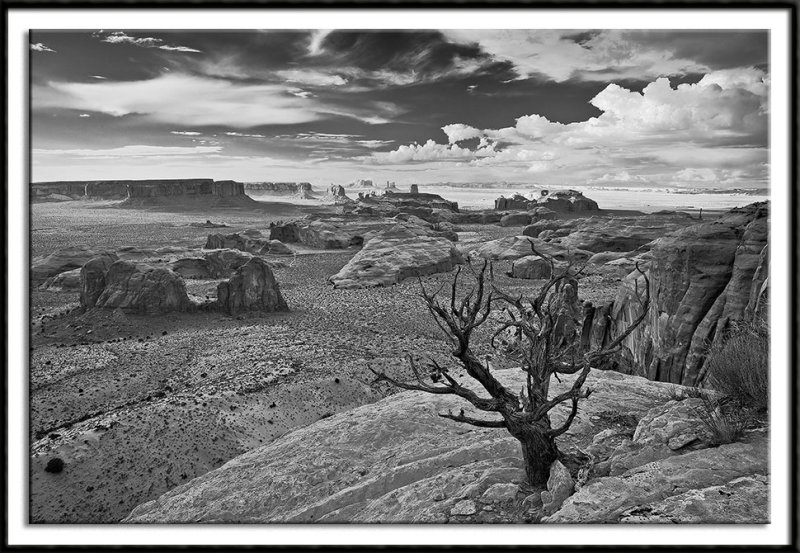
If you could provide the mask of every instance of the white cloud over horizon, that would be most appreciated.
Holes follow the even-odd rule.
[[[535,173],[547,182],[563,182],[565,178],[574,182],[665,183],[683,182],[708,184],[752,181],[763,182],[767,177],[768,151],[765,144],[768,120],[767,105],[770,77],[755,67],[707,73],[697,84],[681,84],[673,88],[666,78],[658,78],[643,88],[641,94],[612,83],[589,101],[603,113],[582,122],[562,124],[537,114],[519,117],[514,126],[497,129],[481,129],[458,123],[442,126],[449,142],[442,144],[430,139],[423,143],[403,145],[392,151],[372,154],[370,161],[376,164],[390,164],[436,162],[458,162],[473,167],[497,165],[519,173]],[[464,148],[459,142],[477,138],[480,142],[475,149]]]

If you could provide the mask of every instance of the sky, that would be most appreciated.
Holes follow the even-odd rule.
[[[203,177],[244,181],[306,181],[321,187],[369,178],[379,183],[512,183],[516,185],[726,188],[768,187],[769,68],[767,31],[529,30],[448,30],[342,31],[338,30],[146,31],[140,30],[30,31],[32,181]]]

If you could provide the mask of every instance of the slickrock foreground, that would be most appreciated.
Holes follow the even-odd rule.
[[[517,522],[536,520],[542,515],[540,494],[525,487],[518,443],[503,430],[473,428],[438,417],[437,413],[466,406],[458,400],[416,392],[404,392],[299,429],[265,446],[246,453],[215,470],[134,509],[124,522],[152,523],[293,522]],[[650,454],[642,464],[616,476],[591,478],[547,520],[569,522],[613,522],[653,503],[653,516],[693,519],[692,502],[684,499],[689,492],[708,496],[707,509],[717,512],[715,522],[764,522],[767,488],[742,484],[742,477],[763,483],[768,475],[768,457],[762,433],[752,434],[747,442],[709,450],[699,438],[674,451],[663,443],[672,433],[660,431],[649,446]],[[669,386],[615,373],[594,371],[586,383],[596,391],[584,404],[571,430],[560,439],[560,449],[569,452],[578,448],[596,452],[592,464],[614,459],[614,448],[602,448],[603,442],[619,443],[618,436],[633,436],[639,421],[652,409],[669,403]],[[511,370],[498,373],[512,389],[522,386],[521,372]],[[727,485],[732,495],[711,493],[720,485]],[[736,504],[728,518],[718,504]],[[562,384],[554,383],[554,390],[562,390],[573,380],[567,377]],[[636,437],[644,443],[652,430],[645,430]],[[674,434],[686,433],[685,427],[676,427]],[[674,496],[668,507],[661,504]],[[622,451],[629,449],[623,440]],[[563,409],[556,417],[566,416]]]

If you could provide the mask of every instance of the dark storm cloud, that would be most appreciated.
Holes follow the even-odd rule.
[[[768,32],[753,30],[738,31],[716,30],[702,32],[682,30],[673,31],[628,31],[623,36],[633,42],[649,48],[663,49],[672,53],[673,57],[693,60],[712,69],[725,69],[746,66],[756,66],[768,63]]]
[[[476,45],[464,45],[447,42],[439,31],[385,31],[370,33],[354,31],[334,31],[325,37],[322,46],[329,59],[370,71],[388,70],[401,71],[412,70],[424,75],[442,73],[452,70],[465,60],[489,61],[489,57]]]

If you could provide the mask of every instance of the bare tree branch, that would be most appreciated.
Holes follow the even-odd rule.
[[[462,409],[458,415],[453,415],[451,411],[447,413],[439,413],[439,416],[445,418],[479,427],[490,428],[507,428],[506,422],[502,419],[498,421],[490,421],[472,418],[464,415],[464,410]]]

